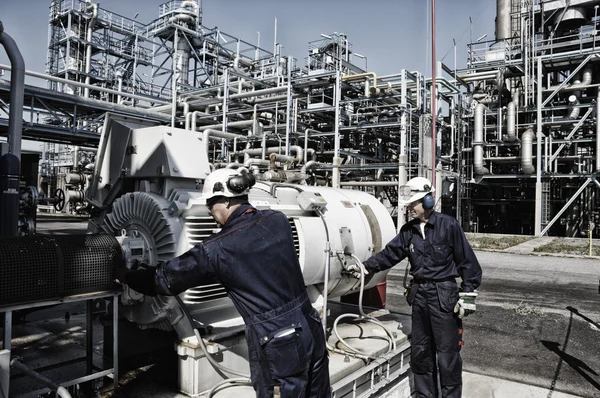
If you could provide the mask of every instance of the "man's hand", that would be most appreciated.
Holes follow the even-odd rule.
[[[479,293],[473,292],[459,292],[459,299],[454,309],[454,312],[457,313],[459,318],[461,319],[475,312],[476,308],[475,300]]]
[[[125,267],[119,267],[117,270],[117,279],[121,284],[125,284],[126,276],[131,272],[133,272],[131,270]]]
[[[361,277],[361,267],[357,264],[355,263],[351,263],[353,264],[348,264],[345,269],[345,272],[355,278],[360,279]],[[364,271],[364,275],[366,276],[370,273],[365,268]]]

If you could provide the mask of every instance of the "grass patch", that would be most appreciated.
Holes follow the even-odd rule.
[[[545,245],[538,247],[533,250],[534,252],[547,253],[559,253],[564,254],[585,255],[589,255],[589,244],[572,244],[561,242],[552,242]],[[592,250],[592,256],[600,256],[600,245],[593,245]]]
[[[522,301],[516,306],[507,306],[503,308],[505,309],[515,311],[517,314],[527,316],[534,316],[545,317],[546,313],[540,308],[526,304]]]
[[[502,250],[523,243],[533,238],[525,236],[507,236],[505,237],[481,237],[473,238],[469,240],[470,243],[473,248],[482,249],[495,249]]]

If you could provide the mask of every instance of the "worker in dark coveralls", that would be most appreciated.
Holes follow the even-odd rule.
[[[202,194],[212,217],[222,229],[177,258],[144,270],[126,272],[120,280],[133,289],[147,295],[176,295],[207,280],[217,280],[223,285],[245,322],[252,383],[258,397],[273,397],[277,385],[282,397],[331,397],[328,364],[328,355],[320,317],[309,300],[295,249],[289,220],[283,213],[272,210],[258,210],[248,203],[248,193],[255,180],[246,170],[220,169],[210,173],[205,182]]]
[[[413,277],[411,284],[406,288],[407,300],[412,307],[411,365],[417,397],[438,398],[438,370],[442,397],[461,398],[462,388],[462,363],[460,352],[462,344],[462,317],[465,313],[464,300],[471,298],[474,311],[474,290],[480,285],[482,274],[480,265],[458,221],[454,218],[434,211],[435,201],[430,181],[422,177],[417,177],[408,181],[405,186],[400,187],[399,200],[407,205],[413,219],[403,226],[397,236],[388,243],[384,249],[363,262],[367,271],[376,272],[391,268],[408,256],[410,264],[410,273]],[[456,281],[457,276],[462,278],[460,290]]]

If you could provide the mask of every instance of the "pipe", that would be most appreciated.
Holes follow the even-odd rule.
[[[228,132],[224,132],[220,130],[208,129],[203,131],[202,139],[205,145],[206,153],[209,153],[209,140],[215,138],[234,139],[240,137],[240,135]]]
[[[596,105],[596,154],[595,152],[596,158],[596,172],[600,172],[600,88],[598,91]]]
[[[270,165],[270,161],[265,159],[260,159],[250,158],[246,160],[243,162],[244,167],[251,167],[254,165],[259,165],[268,166]]]
[[[532,153],[533,139],[535,138],[535,134],[531,128],[529,128],[522,134],[521,139],[521,160],[522,170],[524,174],[533,174],[535,171],[535,167],[533,166]]]
[[[399,184],[398,181],[347,181],[343,182],[340,182],[340,186],[344,187],[345,186],[350,186],[373,187],[398,187]]]
[[[53,97],[53,98],[65,101],[72,101],[75,97],[78,104],[83,104],[111,112],[116,112],[129,115],[137,115],[146,118],[163,121],[170,121],[171,117],[167,115],[152,111],[153,110],[142,109],[138,107],[132,107],[95,99],[76,96],[77,95],[63,93],[39,87],[30,86],[26,86],[27,93],[32,95],[36,94]],[[0,86],[4,86],[5,82],[0,79]],[[21,107],[21,127],[22,125],[22,105]],[[11,89],[11,95],[15,91]],[[19,146],[19,153],[20,151],[20,144]]]
[[[15,358],[10,361],[10,366],[20,371],[35,380],[40,382],[47,387],[54,391],[62,398],[72,398],[71,396],[65,388],[55,383],[45,376],[41,374],[36,372],[28,367],[24,364]]]
[[[227,125],[228,128],[233,127],[249,127],[253,126],[254,122],[254,120],[240,120],[242,121],[228,122]],[[221,124],[215,124],[213,125],[209,125],[201,126],[196,129],[199,131],[203,131],[207,129],[218,129],[223,127],[223,125]],[[192,130],[195,130],[195,120],[193,126]],[[194,113],[197,112],[196,110]]]
[[[582,81],[574,81],[574,83],[566,86],[561,89],[561,91],[568,91],[579,90],[585,88],[591,84],[593,79],[592,72],[592,68],[589,66],[585,66],[582,72]],[[559,85],[555,85],[548,88],[543,91],[554,91],[560,87],[560,83]]]
[[[5,31],[1,21],[0,23],[0,44],[4,47],[11,62],[10,100],[8,135],[9,152],[16,156],[20,162],[21,156],[22,121],[23,117],[24,87],[25,65],[23,58],[14,40]]]
[[[86,50],[86,64],[85,75],[86,73],[85,84],[90,85],[91,62],[92,54],[92,44],[93,28],[96,22],[98,14],[98,4],[90,3],[87,5],[92,7],[92,16],[88,24],[87,34],[86,39],[88,43]],[[89,98],[90,88],[86,87],[84,90],[84,97]],[[121,91],[120,88],[119,86],[119,91]]]
[[[129,93],[119,92],[121,91],[90,85],[83,83],[66,79],[31,71],[25,71],[25,75],[50,81],[54,81],[62,84],[85,88],[87,87],[94,90],[118,96],[120,95],[143,101],[163,104],[167,104],[167,101],[159,99],[159,98],[143,96]],[[7,70],[12,70],[11,66],[0,64],[0,69]],[[155,107],[150,109],[155,111],[160,107]],[[170,111],[172,106],[169,103],[168,110]],[[56,91],[48,90],[51,92],[56,93]],[[77,98],[83,98],[82,96]]]
[[[269,161],[270,159],[271,163],[280,162],[293,164],[295,160],[296,159],[292,156],[284,155],[275,153],[271,153],[269,156]]]
[[[264,157],[267,153],[271,154],[280,152],[281,148],[277,147],[273,147],[265,148],[264,146],[261,148],[257,148],[245,149],[239,153],[236,153],[236,155],[247,154],[253,156],[261,155]],[[294,145],[290,147],[290,152],[296,153],[293,158],[296,163],[300,163],[303,159],[303,155],[304,151],[300,146]]]
[[[517,140],[516,133],[516,104],[512,101],[508,103],[507,110],[507,134],[505,138],[506,141],[513,142]]]
[[[568,100],[570,104],[569,109],[569,113],[570,111],[568,118],[570,120],[576,119],[579,117],[581,108],[578,106],[580,103],[576,95],[570,95],[568,99]]]
[[[489,170],[483,166],[483,144],[484,140],[483,133],[483,128],[484,104],[477,104],[475,109],[474,134],[473,144],[474,158],[474,170],[475,174],[480,175],[484,175],[489,174]]]
[[[365,78],[365,97],[367,97],[371,96],[371,92],[369,84],[369,77],[373,77],[373,87],[377,87],[377,77],[375,73],[373,72],[366,72],[364,73],[344,76],[342,77],[342,81],[349,81],[361,79]]]

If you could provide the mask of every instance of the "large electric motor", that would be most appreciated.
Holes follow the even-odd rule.
[[[108,233],[118,236],[127,258],[139,260],[153,266],[182,254],[215,232],[217,226],[200,197],[203,179],[211,172],[206,157],[198,156],[206,153],[201,133],[159,126],[136,125],[126,119],[109,116],[104,129],[95,170],[86,199],[96,207],[96,216],[90,224],[90,231]],[[355,292],[360,288],[359,281],[342,271],[354,260],[344,253],[351,253],[364,260],[395,236],[394,224],[386,208],[373,196],[360,191],[259,181],[251,190],[249,200],[257,209],[276,209],[287,215],[292,229],[299,260],[311,300],[316,303],[324,293],[325,269],[329,265],[327,297],[336,297]],[[184,316],[173,298],[164,296],[148,297],[126,288],[122,297],[123,313],[127,318],[141,326],[168,330],[175,329],[182,340],[193,335],[188,322],[180,322]],[[188,290],[181,296],[193,315],[208,328],[244,324],[221,284],[208,283]],[[378,273],[367,278],[366,288],[374,287],[387,273]],[[122,193],[126,188],[136,191]]]

